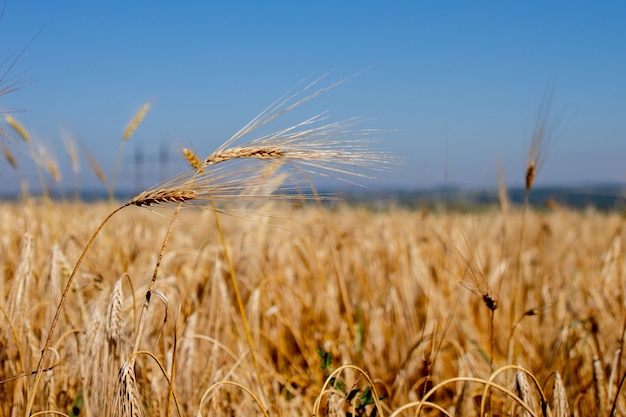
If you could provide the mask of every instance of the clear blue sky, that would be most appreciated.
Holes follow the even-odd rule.
[[[305,115],[328,109],[335,120],[358,115],[370,119],[364,127],[383,129],[380,147],[404,158],[404,165],[392,174],[385,174],[374,186],[416,188],[443,184],[447,159],[449,183],[475,187],[495,187],[498,162],[503,166],[508,185],[521,185],[535,117],[543,93],[553,85],[552,116],[558,127],[536,184],[570,184],[626,180],[626,2],[535,1],[499,2],[404,1],[390,2],[344,1],[149,1],[113,1],[99,2],[8,0],[0,28],[0,57],[11,59],[41,30],[11,71],[13,77],[24,76],[33,81],[16,92],[0,97],[0,106],[18,118],[38,141],[53,149],[63,170],[64,182],[72,184],[70,164],[59,134],[59,126],[73,133],[79,143],[93,153],[110,176],[123,127],[144,102],[152,99],[154,106],[125,149],[125,161],[131,161],[136,148],[156,154],[162,143],[187,145],[201,155],[207,155],[265,107],[305,77],[330,72],[328,83],[367,70],[357,77],[302,108]],[[0,189],[15,183],[18,176],[3,160],[0,164]],[[92,184],[96,181],[84,157],[81,161],[82,184]],[[32,165],[22,156],[19,177],[31,178]],[[120,186],[128,185],[133,172],[125,171],[119,180]]]

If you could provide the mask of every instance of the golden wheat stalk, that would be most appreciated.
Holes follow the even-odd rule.
[[[556,126],[554,121],[551,118],[551,103],[554,90],[555,89],[551,88],[545,91],[539,106],[535,122],[535,126],[532,135],[525,175],[525,190],[527,195],[534,184],[535,179],[539,171],[542,167],[549,150],[550,141],[553,140],[554,131]]]

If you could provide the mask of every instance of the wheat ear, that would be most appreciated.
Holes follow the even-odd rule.
[[[33,144],[30,135],[23,125],[9,114],[4,117],[6,122],[13,130],[26,144],[28,148],[29,153],[34,160],[38,178],[39,180],[44,199],[48,204],[49,198],[47,189],[45,185],[45,181],[41,170],[39,161],[34,151]]]
[[[22,124],[13,117],[9,115],[6,115],[5,118],[6,123],[13,129],[24,142],[28,143],[32,142],[29,134]]]
[[[122,134],[122,139],[119,146],[114,165],[109,192],[109,200],[113,202],[114,196],[116,179],[125,143],[127,142],[134,133],[147,114],[151,106],[151,102],[146,102],[133,117]]]
[[[204,173],[204,166],[200,161],[200,160],[196,154],[191,150],[183,147],[181,151],[183,155],[189,164],[196,172],[200,174]]]
[[[534,409],[534,403],[532,398],[530,389],[530,385],[527,378],[526,373],[518,369],[515,373],[515,384],[516,392],[519,398],[532,409]],[[530,417],[530,413],[526,410],[523,415]]]
[[[117,392],[112,409],[112,415],[116,417],[140,417],[144,415],[142,403],[137,386],[135,375],[134,367],[130,360],[126,360],[120,369],[118,377],[118,387]]]
[[[108,181],[106,175],[100,165],[96,159],[89,151],[85,149],[84,151],[87,158],[89,164],[93,172],[103,185],[106,185]]]
[[[63,139],[64,145],[70,159],[72,167],[72,171],[74,176],[75,188],[75,200],[79,201],[80,197],[79,182],[79,176],[80,166],[79,159],[76,142],[73,136],[69,132],[64,129],[60,129],[60,133]]]
[[[18,169],[18,163],[16,158],[9,148],[4,145],[5,144],[0,144],[0,148],[6,160],[13,169],[16,170]]]
[[[556,417],[569,417],[571,413],[570,412],[570,408],[567,397],[566,390],[561,377],[560,373],[557,371],[555,374],[553,385],[553,394],[552,407]]]

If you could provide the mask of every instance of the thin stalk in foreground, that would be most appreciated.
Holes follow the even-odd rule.
[[[100,224],[92,235],[82,252],[69,278],[63,291],[62,296],[56,311],[45,342],[35,373],[35,378],[30,390],[26,407],[25,416],[28,417],[33,406],[38,386],[43,374],[43,362],[46,353],[52,344],[52,340],[61,312],[64,303],[66,299],[78,269],[85,257],[87,252],[106,223],[118,212],[130,204],[126,203],[111,212]]]
[[[157,261],[155,267],[149,287],[146,293],[145,300],[139,317],[139,321],[134,346],[132,352],[136,352],[139,350],[139,346],[144,326],[145,318],[150,302],[152,292],[154,288],[165,249],[173,228],[174,223],[179,213],[183,203],[182,202],[177,205],[171,219],[158,255]],[[134,356],[131,363],[134,365]]]
[[[113,216],[118,212],[127,207],[133,205],[140,206],[149,206],[153,204],[176,202],[182,202],[196,198],[194,192],[173,188],[175,189],[168,189],[150,190],[143,192],[109,213],[106,218],[102,221],[90,238],[83,250],[70,275],[63,291],[62,296],[56,311],[35,372],[35,378],[29,394],[25,414],[28,417],[33,406],[36,393],[42,375],[44,358],[45,354],[52,344],[52,339],[60,317],[61,311],[78,270],[86,255],[99,233]]]
[[[254,350],[254,346],[245,310],[238,286],[234,269],[227,247],[223,230],[220,222],[217,208],[216,208],[214,200],[211,199],[211,204],[215,219],[218,231],[224,251],[224,255],[229,268],[229,273],[236,297],[248,343],[250,348],[253,361],[256,367],[257,362]]]

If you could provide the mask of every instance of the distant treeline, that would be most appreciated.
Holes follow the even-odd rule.
[[[452,187],[448,188],[441,187],[432,189],[416,190],[393,190],[375,191],[367,190],[342,192],[342,199],[351,203],[357,203],[370,204],[374,207],[383,207],[392,204],[399,207],[437,209],[443,207],[444,203],[448,209],[465,210],[472,210],[500,204],[500,198],[497,190],[475,190]],[[604,211],[619,211],[626,210],[626,186],[618,185],[601,185],[603,186],[553,187],[537,187],[532,189],[529,195],[529,203],[536,208],[553,208],[559,206],[577,209],[592,207]],[[506,191],[508,203],[512,205],[523,205],[525,193],[524,188],[513,188]]]

